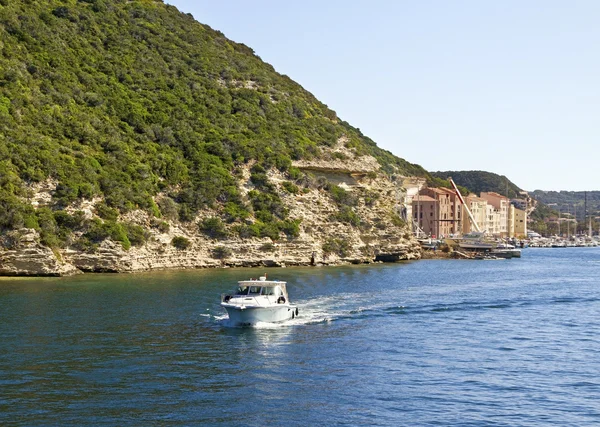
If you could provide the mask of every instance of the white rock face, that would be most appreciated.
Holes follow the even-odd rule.
[[[120,220],[136,223],[149,230],[151,237],[142,247],[132,247],[126,252],[120,244],[105,239],[94,252],[81,252],[70,248],[54,252],[39,243],[39,235],[33,230],[19,230],[10,238],[11,244],[3,244],[10,249],[0,249],[0,275],[65,275],[77,272],[130,272],[162,269],[255,266],[333,265],[347,263],[367,263],[379,260],[390,261],[420,259],[420,247],[408,228],[398,220],[400,185],[378,172],[379,166],[376,159],[368,156],[354,157],[351,151],[343,148],[343,139],[331,152],[342,152],[344,160],[328,161],[294,162],[295,166],[342,188],[356,198],[357,202],[353,209],[360,219],[360,225],[356,226],[332,220],[332,216],[339,212],[339,208],[326,190],[313,188],[294,194],[286,192],[280,184],[287,179],[277,171],[268,171],[270,182],[277,186],[280,197],[289,211],[289,219],[300,219],[300,236],[289,240],[284,234],[276,243],[267,238],[240,239],[232,231],[229,238],[218,240],[209,239],[198,230],[198,222],[207,217],[216,216],[217,212],[205,210],[199,213],[195,221],[187,224],[169,221],[169,231],[165,234],[150,226],[152,220],[146,212],[136,211],[124,215]],[[192,244],[185,250],[177,249],[170,244],[174,236],[184,236]],[[246,171],[241,176],[239,184],[244,196],[253,187],[249,179],[250,173]],[[214,253],[215,248],[225,248],[226,255],[219,260]],[[343,251],[324,251],[333,243],[343,246]],[[92,215],[94,202],[84,205],[87,214]]]
[[[71,264],[59,259],[56,253],[49,248],[39,243],[39,234],[34,229],[21,229],[9,233],[6,237],[12,241],[12,248],[8,249],[0,249],[0,275],[13,276],[64,276],[80,273],[80,271]]]

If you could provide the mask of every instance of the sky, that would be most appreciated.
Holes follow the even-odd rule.
[[[345,120],[375,141],[378,146],[430,171],[465,170],[482,170],[503,175],[524,190],[600,190],[600,24],[600,0],[505,0],[501,1],[459,0],[309,0],[295,1],[273,0],[165,0],[183,12],[191,13],[196,20],[224,33],[229,39],[248,45],[265,61],[300,84]]]

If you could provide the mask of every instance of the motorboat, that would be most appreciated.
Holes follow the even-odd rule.
[[[438,248],[442,243],[442,241],[438,239],[427,238],[425,239],[418,239],[422,249],[427,250],[432,250]]]
[[[521,249],[517,248],[513,245],[508,243],[498,243],[495,249],[491,249],[491,253],[495,255],[506,258],[521,258]]]
[[[227,311],[230,322],[237,326],[251,326],[261,322],[272,323],[283,322],[295,318],[298,314],[298,306],[290,304],[285,281],[267,280],[266,275],[255,279],[239,281],[237,289],[234,293],[221,295],[221,301],[220,305]]]
[[[489,250],[496,247],[496,243],[485,238],[485,233],[481,232],[472,232],[467,234],[463,235],[462,239],[459,239],[458,242],[459,247],[463,249],[476,250]]]

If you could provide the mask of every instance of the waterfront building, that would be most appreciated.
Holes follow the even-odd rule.
[[[493,234],[504,237],[508,236],[509,199],[506,197],[494,192],[481,192],[479,196],[487,201],[488,205],[492,206],[499,216],[497,224],[495,217],[493,218],[494,226],[494,230]],[[488,215],[492,215],[490,212]]]
[[[400,207],[400,214],[403,220],[407,221],[408,219],[412,218],[416,220],[415,212],[413,210],[413,206],[415,206],[415,202],[420,190],[426,185],[426,180],[422,178],[410,177],[406,177],[402,179],[402,185],[398,192],[397,197]]]
[[[501,216],[499,211],[492,205],[488,203],[486,206],[486,226],[485,228],[488,233],[494,236],[499,237],[501,236],[500,226],[501,220]]]
[[[439,207],[439,201],[427,195],[421,195],[419,194],[412,198],[412,217],[414,221],[425,235],[438,237],[440,234],[438,217]]]
[[[514,211],[514,237],[521,238],[525,238],[528,232],[527,227],[527,211],[515,208]]]
[[[462,233],[463,208],[459,198],[453,190],[442,188],[427,188],[420,191],[421,195],[426,195],[437,201],[437,212],[433,212],[433,217],[438,223],[436,227],[437,230],[436,237],[443,237]]]
[[[470,194],[464,199],[470,211],[480,230],[485,232],[487,221],[486,217],[487,213],[487,201],[473,194]],[[471,223],[465,208],[463,215],[464,220],[462,224],[462,233],[466,234],[476,230],[476,227]]]
[[[511,199],[510,202],[516,208],[524,211],[527,209],[528,203],[527,199]]]

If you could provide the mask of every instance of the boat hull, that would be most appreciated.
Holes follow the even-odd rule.
[[[248,306],[242,307],[238,305],[228,304],[222,303],[221,305],[227,312],[231,323],[237,326],[250,326],[259,323],[277,323],[286,321],[294,318],[297,314],[297,307],[288,304],[284,304],[268,307],[258,307]]]
[[[459,242],[459,247],[463,249],[480,250],[488,250],[493,249],[495,245],[491,243],[483,242]]]

